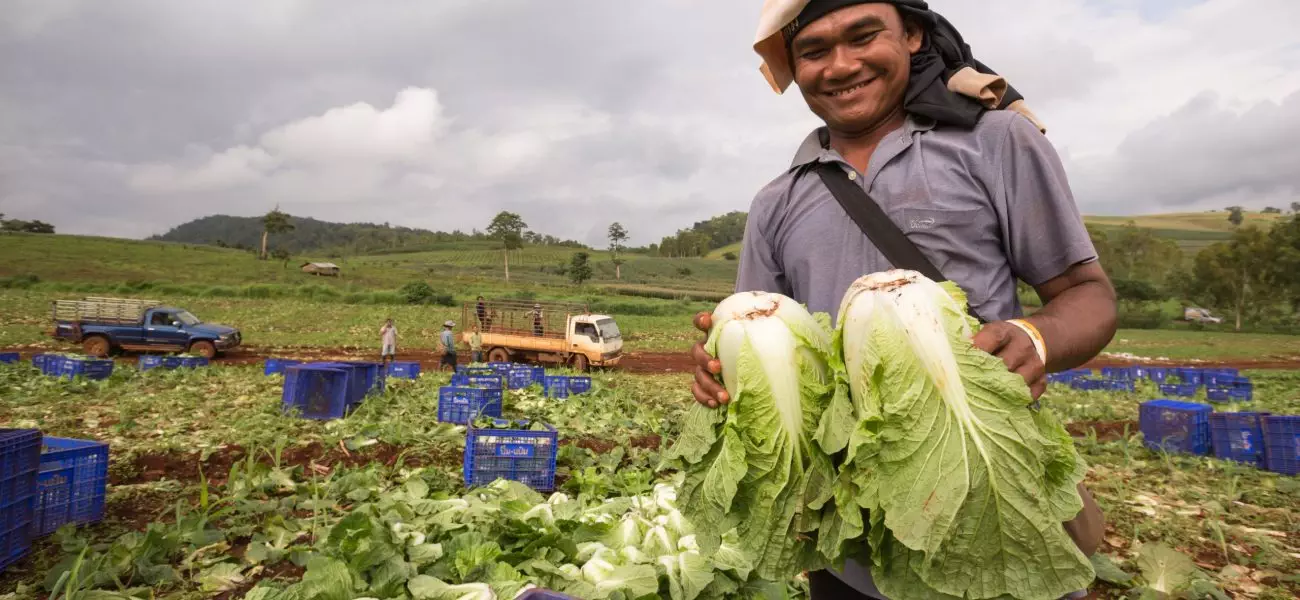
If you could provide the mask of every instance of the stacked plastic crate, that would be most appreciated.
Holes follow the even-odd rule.
[[[40,468],[41,431],[32,429],[0,429],[0,571],[21,558],[31,549],[31,526],[35,511],[36,479]]]

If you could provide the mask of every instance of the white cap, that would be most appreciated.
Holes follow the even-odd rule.
[[[784,38],[783,29],[797,18],[801,11],[809,4],[811,0],[765,0],[761,13],[754,45],[754,49],[763,60],[760,70],[775,92],[783,93],[794,80],[793,72]]]
[[[454,327],[454,321],[449,320],[444,323],[445,328],[446,327]]]

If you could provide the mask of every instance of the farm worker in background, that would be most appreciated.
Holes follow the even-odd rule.
[[[393,319],[389,318],[381,328],[381,361],[385,364],[395,359],[395,352],[397,340],[397,331],[394,324]]]
[[[952,26],[920,0],[767,0],[763,6],[755,49],[763,60],[761,71],[778,93],[794,82],[812,112],[825,122],[797,148],[791,167],[757,193],[747,219],[735,291],[777,291],[835,319],[843,294],[858,277],[894,267],[845,209],[866,206],[865,192],[935,267],[967,292],[973,310],[987,323],[972,340],[977,347],[1001,358],[1009,370],[1023,376],[1036,400],[1046,388],[1046,373],[1079,366],[1098,354],[1116,331],[1116,297],[1081,219],[1059,157],[1017,92],[975,59]],[[881,598],[866,566],[850,561],[843,572],[810,572],[812,598]],[[692,388],[696,400],[710,407],[728,403],[728,394],[715,378],[721,366],[698,344],[692,349],[697,368]],[[1101,540],[1104,518],[1090,494],[1080,486],[1085,509],[1065,527],[1084,554],[1093,555]],[[1017,278],[1035,287],[1045,306],[1025,320],[1016,295]],[[710,314],[696,315],[696,328],[710,330]],[[841,203],[824,181],[857,201]]]
[[[484,296],[477,296],[476,313],[480,328],[481,327],[488,327],[487,317],[487,313]]]
[[[533,319],[533,325],[534,335],[538,337],[543,336],[543,312],[540,304],[534,304],[533,309],[530,313]]]
[[[454,371],[456,366],[457,358],[454,340],[453,330],[455,323],[449,320],[444,323],[444,328],[440,335],[440,343],[443,349],[443,355],[440,362],[439,371],[441,371],[443,366],[448,366]]]
[[[479,363],[483,362],[482,344],[482,340],[480,331],[480,327],[476,325],[473,330],[468,344],[471,352],[471,362],[475,363]]]

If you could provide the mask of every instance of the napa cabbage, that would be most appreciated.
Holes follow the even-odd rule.
[[[915,272],[896,270],[867,276],[856,281],[844,296],[833,340],[852,394],[834,397],[826,413],[837,415],[818,439],[826,451],[839,454],[833,498],[826,506],[817,547],[833,564],[855,555],[869,567],[880,590],[891,598],[982,598],[1054,599],[1087,587],[1094,577],[1092,567],[1061,526],[1083,508],[1076,487],[1087,469],[1062,426],[1046,411],[1030,410],[1031,396],[1023,378],[1008,371],[1001,360],[972,346],[971,338],[978,324],[966,314],[966,298],[959,288],[949,282],[938,284]]]
[[[837,390],[847,397],[847,386],[838,386],[829,316],[811,314],[800,304],[781,294],[746,292],[730,296],[716,307],[706,349],[722,363],[722,381],[732,400],[721,410],[693,404],[677,442],[667,456],[685,474],[679,503],[686,518],[695,525],[696,543],[706,556],[718,552],[724,536],[734,529],[740,546],[752,557],[754,574],[769,581],[784,581],[801,570],[821,564],[812,541],[831,491],[834,466],[815,440],[825,410]]]

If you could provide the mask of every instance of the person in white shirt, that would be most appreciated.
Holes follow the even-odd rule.
[[[392,318],[388,318],[380,330],[381,338],[381,361],[386,364],[394,360],[397,340],[397,331]]]

